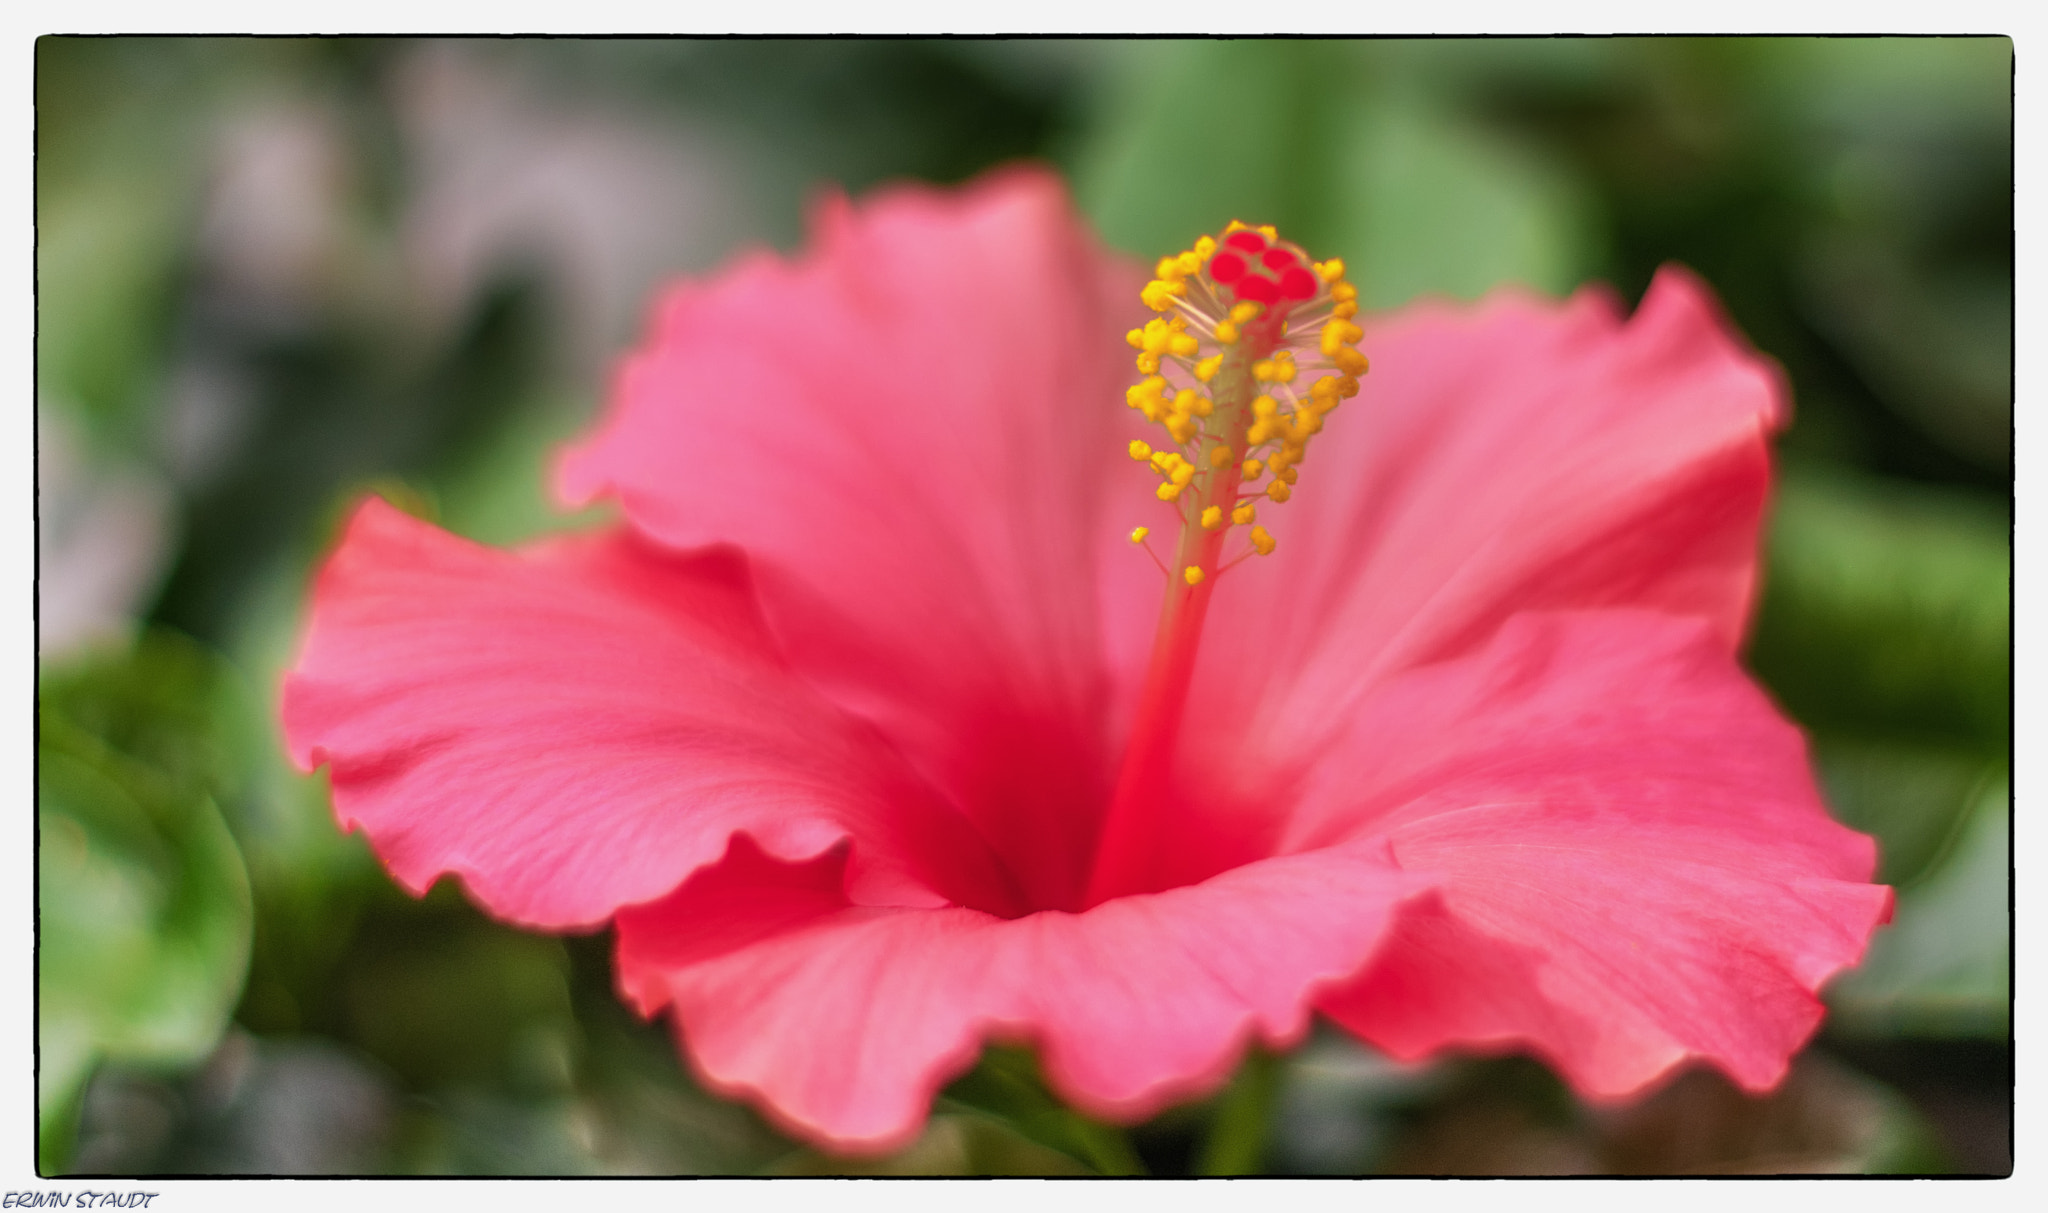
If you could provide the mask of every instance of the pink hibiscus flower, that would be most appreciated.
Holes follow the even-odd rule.
[[[1125,333],[1147,316],[1138,269],[1099,249],[1053,177],[1013,170],[957,192],[904,188],[818,214],[812,251],[746,259],[661,301],[647,340],[618,374],[608,419],[561,461],[557,489],[622,505],[625,523],[515,551],[490,551],[373,501],[356,513],[315,587],[310,627],[283,701],[292,755],[307,768],[326,764],[344,827],[362,827],[393,874],[415,892],[451,872],[502,920],[551,931],[612,923],[623,995],[643,1013],[672,1015],[685,1052],[705,1083],[751,1099],[789,1129],[841,1150],[897,1147],[917,1133],[935,1091],[992,1040],[1031,1042],[1053,1086],[1077,1107],[1105,1118],[1139,1117],[1220,1083],[1250,1040],[1284,1049],[1321,1012],[1400,1059],[1446,1050],[1526,1048],[1595,1099],[1637,1092],[1689,1059],[1705,1059],[1747,1088],[1774,1085],[1822,1015],[1815,992],[1888,917],[1890,890],[1872,885],[1874,844],[1827,817],[1796,733],[1735,660],[1754,590],[1769,436],[1786,411],[1774,371],[1728,330],[1702,286],[1681,271],[1658,277],[1633,319],[1599,291],[1558,304],[1515,293],[1352,320],[1335,263],[1316,265],[1263,229],[1251,270],[1219,261],[1212,240],[1145,298],[1163,324],[1131,332],[1142,370],[1166,366],[1120,404],[1132,379]],[[1160,570],[1129,542],[1132,523],[1184,528],[1162,615]],[[1202,460],[1192,476],[1140,446],[1174,430],[1166,449]],[[1261,558],[1224,570],[1246,534]]]

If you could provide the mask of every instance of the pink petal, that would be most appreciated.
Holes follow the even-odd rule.
[[[1084,1112],[1131,1119],[1222,1082],[1252,1036],[1282,1048],[1300,1039],[1314,995],[1357,971],[1372,953],[1398,903],[1424,893],[1427,881],[1394,869],[1380,844],[1341,848],[1255,863],[1194,887],[1110,901],[1081,914],[1052,911],[1006,920],[968,909],[848,908],[831,855],[800,866],[776,863],[742,842],[727,859],[660,904],[621,911],[618,921],[621,986],[644,1014],[673,1004],[681,1037],[701,1077],[716,1090],[757,1099],[788,1129],[843,1149],[886,1150],[908,1143],[939,1085],[971,1064],[985,1039],[1036,1041],[1052,1086]]]
[[[1429,304],[1364,321],[1371,372],[1313,442],[1291,501],[1260,511],[1281,546],[1219,579],[1188,716],[1208,727],[1191,739],[1194,750],[1249,745],[1286,770],[1305,764],[1374,685],[1399,670],[1472,650],[1517,611],[1642,606],[1707,618],[1725,652],[1736,648],[1755,588],[1757,533],[1768,485],[1766,437],[1782,420],[1785,399],[1778,375],[1728,328],[1702,284],[1681,269],[1659,273],[1636,315],[1624,323],[1606,296],[1585,291],[1562,305],[1501,291],[1476,310]]]
[[[313,616],[299,661],[286,681],[283,716],[294,759],[302,768],[330,765],[336,811],[344,827],[362,826],[398,881],[418,893],[442,872],[457,872],[476,898],[502,918],[545,928],[595,925],[623,905],[658,898],[725,852],[731,833],[744,830],[777,855],[802,859],[854,837],[854,892],[860,899],[899,904],[1014,903],[973,831],[904,774],[894,755],[865,728],[847,720],[779,666],[755,617],[743,561],[727,552],[684,558],[649,547],[624,533],[566,538],[512,554],[474,546],[371,499],[357,512],[315,587]]]
[[[603,429],[563,457],[557,487],[571,502],[616,493],[635,527],[676,548],[731,542],[749,553],[767,620],[795,664],[837,701],[874,721],[978,822],[1038,906],[1075,905],[1112,761],[1098,599],[1126,591],[1096,582],[1097,552],[1120,537],[1150,490],[1123,450],[1134,429],[1122,393],[1132,376],[1124,331],[1147,315],[1135,296],[1144,275],[1094,245],[1051,174],[1015,169],[956,192],[903,187],[853,207],[833,199],[816,216],[813,251],[794,261],[756,254],[709,283],[683,283],[663,301],[652,334],[621,370]],[[1156,574],[1139,614],[1157,602]]]
[[[1815,991],[1829,975],[1855,962],[1890,909],[1891,890],[1867,883],[1876,865],[1873,841],[1829,820],[1812,784],[1802,740],[1739,671],[1711,624],[1632,611],[1516,617],[1484,649],[1457,661],[1414,671],[1379,688],[1308,783],[1285,845],[1308,848],[1358,836],[1389,837],[1401,867],[1442,880],[1441,903],[1407,917],[1363,979],[1323,1003],[1338,1020],[1403,1059],[1454,1046],[1533,1047],[1589,1096],[1633,1093],[1687,1058],[1706,1058],[1752,1090],[1772,1086],[1822,1017]]]

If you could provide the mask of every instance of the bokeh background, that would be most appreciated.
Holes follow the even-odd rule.
[[[52,39],[37,42],[39,1149],[43,1173],[1385,1173],[2008,1172],[2011,1105],[2009,917],[2012,47],[2006,39],[1709,39],[1172,42]],[[541,495],[548,450],[588,421],[653,286],[714,268],[746,243],[796,248],[810,196],[906,178],[952,183],[1021,156],[1057,164],[1109,242],[1150,259],[1233,216],[1277,223],[1309,247],[1345,256],[1373,307],[1519,281],[1556,294],[1601,279],[1634,301],[1662,261],[1691,264],[1796,385],[1750,666],[1807,730],[1836,813],[1879,837],[1899,912],[1863,967],[1829,987],[1830,1020],[1778,1093],[1756,1100],[1699,1071],[1627,1109],[1586,1108],[1533,1061],[1461,1059],[1402,1069],[1340,1035],[1319,1033],[1290,1057],[1253,1057],[1223,1093],[1126,1131],[1086,1122],[1047,1097],[1028,1053],[996,1051],[946,1092],[927,1134],[903,1157],[853,1164],[815,1154],[691,1084],[662,1025],[639,1023],[613,997],[607,937],[541,938],[494,925],[445,883],[414,901],[331,823],[323,785],[284,762],[273,706],[315,565],[350,502],[373,490],[474,539],[507,543],[568,524]]]

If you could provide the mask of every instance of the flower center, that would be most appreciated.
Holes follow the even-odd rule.
[[[1299,246],[1280,240],[1273,226],[1252,227],[1233,221],[1218,239],[1204,236],[1189,250],[1161,260],[1141,297],[1159,316],[1127,335],[1144,378],[1127,392],[1127,403],[1166,430],[1166,444],[1130,443],[1131,458],[1147,462],[1162,477],[1156,496],[1175,508],[1181,523],[1167,582],[1162,612],[1133,731],[1098,847],[1088,902],[1152,888],[1152,849],[1160,828],[1163,794],[1214,578],[1252,554],[1271,555],[1277,542],[1257,519],[1258,502],[1283,503],[1291,496],[1308,444],[1342,401],[1356,394],[1369,362],[1357,349],[1356,288],[1345,281],[1342,261],[1313,262]],[[1240,550],[1227,554],[1232,530],[1249,528]],[[1140,525],[1130,536],[1144,546],[1151,529]]]

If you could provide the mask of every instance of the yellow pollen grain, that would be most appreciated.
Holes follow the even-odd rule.
[[[1241,476],[1246,479],[1254,479],[1261,475],[1264,467],[1259,459],[1246,459],[1241,466]]]
[[[1183,486],[1169,482],[1159,486],[1155,493],[1160,500],[1170,502],[1176,500],[1182,491]]]
[[[1220,370],[1224,357],[1221,353],[1200,361],[1196,364],[1194,371],[1196,378],[1203,383],[1209,383]]]
[[[1135,460],[1144,461],[1149,459],[1153,453],[1151,447],[1142,440],[1132,440],[1128,448],[1130,456]]]
[[[1204,578],[1203,570],[1195,566],[1187,566],[1183,571],[1183,577],[1187,585],[1191,587],[1199,584]]]
[[[1258,317],[1264,310],[1263,306],[1255,301],[1246,300],[1238,303],[1231,310],[1229,319],[1237,325],[1242,325]]]
[[[1226,345],[1235,343],[1239,337],[1239,325],[1229,319],[1218,323],[1215,329],[1215,334],[1218,341]]]
[[[1276,548],[1276,542],[1270,534],[1261,526],[1254,526],[1251,532],[1250,537],[1255,549],[1260,556],[1270,555]]]
[[[1143,526],[1137,526],[1130,533],[1130,538],[1133,543],[1142,543],[1145,538],[1149,534],[1150,528]]]
[[[1344,277],[1345,265],[1341,258],[1332,258],[1323,262],[1318,266],[1318,270],[1326,283],[1335,283]]]
[[[1221,529],[1224,524],[1223,512],[1219,506],[1209,506],[1202,512],[1200,520],[1203,527],[1209,530]]]
[[[1276,479],[1266,490],[1266,495],[1272,500],[1277,503],[1285,502],[1291,494],[1291,489],[1285,481]]]
[[[1256,515],[1252,502],[1242,502],[1232,512],[1232,521],[1238,525],[1248,525],[1255,521]]]

